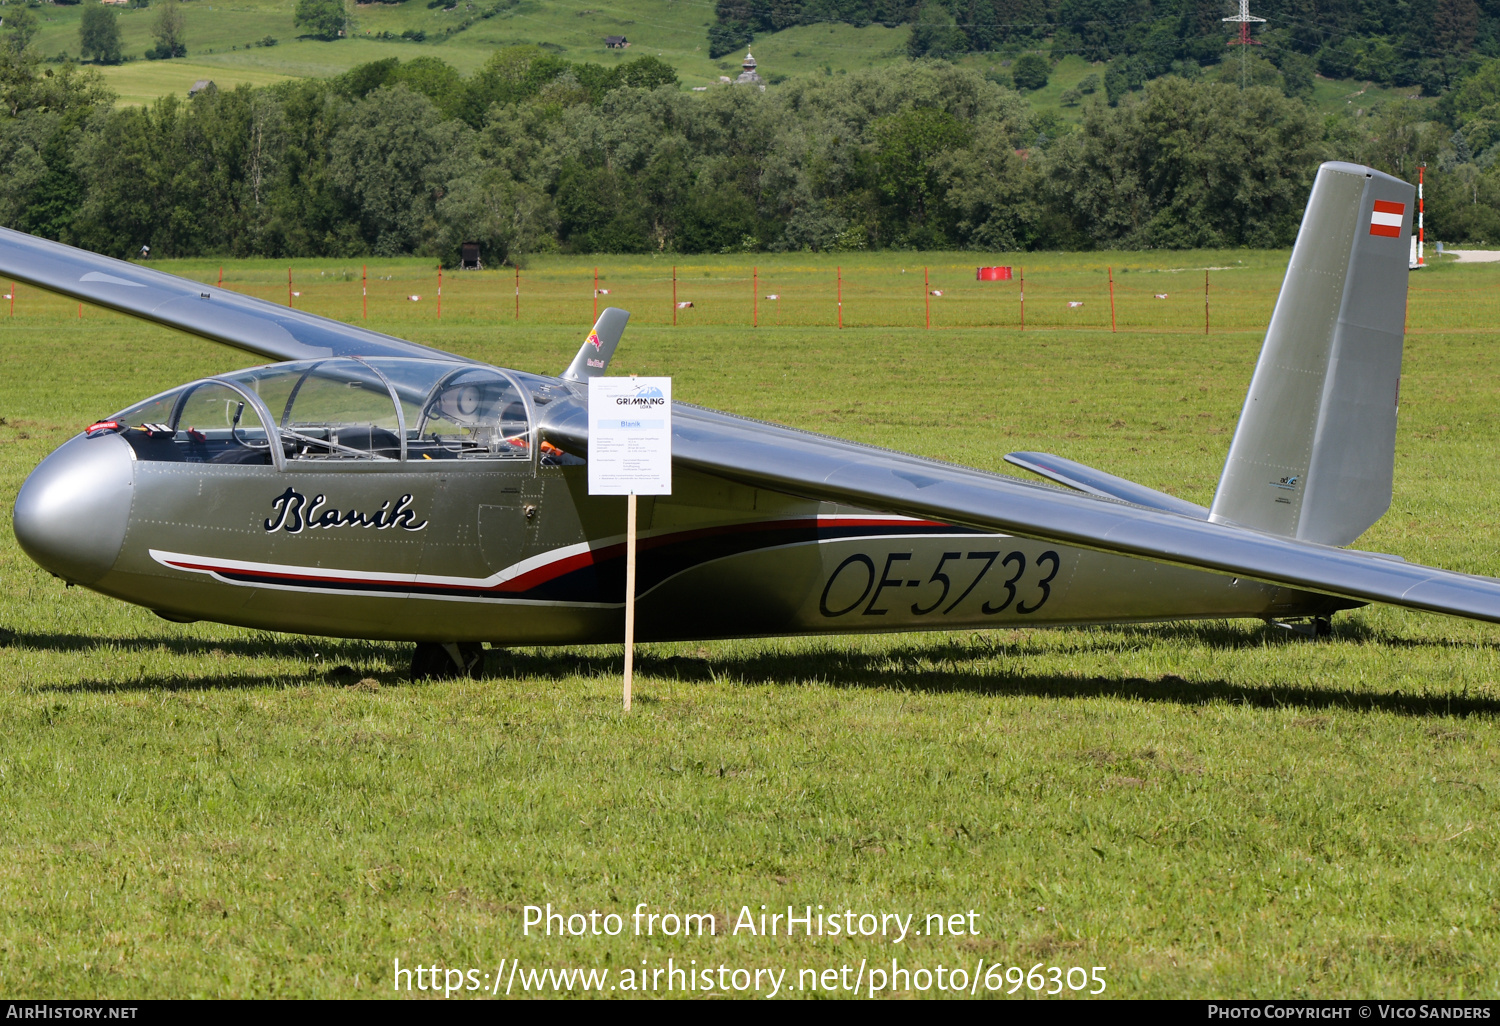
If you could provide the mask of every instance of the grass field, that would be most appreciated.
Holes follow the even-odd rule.
[[[488,2],[461,3],[451,11],[415,3],[357,5],[353,37],[329,42],[300,37],[293,20],[294,0],[234,0],[209,4],[196,0],[186,6],[188,58],[169,61],[146,61],[141,57],[153,43],[151,9],[118,11],[126,63],[101,69],[123,104],[145,104],[166,93],[184,94],[197,79],[212,79],[223,89],[243,83],[259,86],[294,77],[329,77],[371,60],[437,55],[466,75],[477,69],[501,46],[539,44],[570,60],[611,64],[645,54],[660,57],[678,70],[683,88],[716,84],[722,75],[737,76],[742,53],[709,59],[706,36],[713,19],[713,5],[697,0],[635,0],[600,3],[595,0],[526,0],[450,34],[456,23],[488,7]],[[764,76],[843,73],[904,60],[908,29],[876,24],[858,28],[845,24],[804,25],[758,36],[752,46]],[[1084,106],[1063,106],[1061,95],[1091,73],[1102,77],[1105,67],[1069,54],[1056,63],[1047,86],[1026,96],[1035,109],[1058,112],[1067,122],[1080,120]],[[1407,94],[1360,82],[1318,78],[1313,100],[1324,113],[1361,107]],[[43,55],[79,54],[78,27],[82,5],[43,7],[36,46]],[[1004,70],[1005,59],[999,54],[971,54],[959,62],[979,70]],[[618,33],[632,40],[628,50],[605,49],[602,38]],[[424,43],[378,37],[418,29],[429,34]],[[278,41],[272,48],[258,45],[268,35]]]
[[[695,327],[826,328],[888,328],[1021,328],[1023,282],[1025,328],[1107,332],[1115,330],[1203,334],[1206,311],[1211,332],[1263,331],[1286,269],[1286,252],[1258,250],[1219,251],[974,254],[944,253],[749,254],[740,256],[536,256],[523,259],[519,276],[513,267],[474,272],[442,271],[442,319],[438,317],[439,265],[419,258],[370,263],[335,259],[220,261],[212,258],[154,261],[152,266],[341,320],[386,324],[394,331],[501,324],[509,327],[587,325],[599,307],[615,305],[632,311],[632,325]],[[1500,276],[1492,269],[1435,257],[1428,269],[1412,276],[1408,329],[1413,333],[1487,330],[1500,320]],[[18,310],[55,313],[74,306],[22,286]],[[977,282],[978,265],[1011,266],[1011,281]]]
[[[632,0],[628,3],[586,4],[572,0],[527,0],[450,35],[453,24],[489,4],[460,5],[450,12],[417,3],[359,5],[352,38],[330,42],[301,38],[293,20],[293,0],[237,0],[227,3],[186,5],[188,58],[157,63],[140,58],[151,45],[152,10],[122,10],[119,15],[124,52],[135,59],[104,71],[126,104],[178,89],[170,65],[206,68],[222,88],[243,81],[263,85],[269,76],[327,77],[372,60],[437,55],[467,75],[482,65],[496,48],[521,44],[541,44],[570,60],[611,64],[646,54],[663,58],[677,68],[685,87],[715,83],[722,74],[738,75],[741,53],[711,61],[707,54],[707,31],[713,19],[713,6],[681,0]],[[905,29],[824,25],[795,27],[757,40],[758,59],[777,74],[847,71],[904,58]],[[78,54],[79,7],[49,6],[42,11],[36,46],[44,55]],[[399,34],[418,29],[430,36],[425,43],[379,38],[381,33]],[[602,45],[605,35],[622,34],[632,41],[627,50],[611,50]],[[272,48],[257,45],[268,35],[278,40]]]
[[[1377,607],[1339,615],[1331,641],[1305,644],[1253,622],[645,646],[633,714],[619,713],[618,647],[493,653],[487,681],[410,684],[406,648],[172,623],[53,580],[22,556],[7,529],[0,549],[0,990],[12,996],[375,996],[392,993],[392,961],[496,973],[509,958],[530,969],[681,964],[799,970],[870,964],[1103,967],[1111,996],[1500,996],[1496,825],[1500,792],[1500,632],[1486,625]],[[611,302],[637,309],[616,369],[673,375],[678,398],[994,469],[1013,448],[1055,451],[1203,503],[1211,497],[1286,258],[1283,254],[1027,255],[1027,327],[976,327],[985,301],[933,308],[945,330],[920,330],[920,291],[906,285],[925,262],[954,292],[972,285],[972,257],[951,254],[794,258],[758,264],[790,296],[782,325],[750,329],[745,262],[709,257],[677,268],[704,299],[670,327],[670,267],[622,260],[599,268]],[[1495,460],[1500,356],[1490,334],[1500,267],[1443,265],[1414,276],[1393,506],[1359,546],[1475,573],[1500,574]],[[249,363],[245,356],[21,288],[15,318],[0,317],[0,510],[44,454],[92,419],[177,382]],[[520,369],[556,373],[573,354],[592,310],[592,260],[549,258],[526,267],[519,325],[506,272],[445,278],[440,322],[419,261],[372,265],[371,326]],[[849,940],[723,936],[745,905],[911,913],[977,912],[978,935]],[[722,917],[717,938],[523,937],[523,906],[548,902],[567,912],[706,912]],[[356,320],[359,265],[304,262],[293,268],[299,303]],[[1111,333],[1096,310],[1107,259],[1139,319],[1154,326]],[[1222,319],[1205,338],[1175,296],[1200,290],[1204,266],[1224,293]],[[284,264],[225,264],[225,284],[285,300]],[[831,328],[835,265],[848,275],[845,330]],[[164,267],[215,281],[219,265],[199,260]]]

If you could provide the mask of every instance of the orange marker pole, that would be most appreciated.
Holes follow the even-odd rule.
[[[753,267],[752,286],[752,327],[758,327],[758,267]]]
[[[1116,330],[1115,305],[1112,275],[1112,267],[1108,268],[1109,282],[1110,303],[1111,315],[1111,330],[1113,334]]]
[[[1018,267],[1020,307],[1020,329],[1023,333],[1025,326],[1024,311],[1024,267]]]
[[[223,279],[223,269],[221,264],[219,268],[218,285],[222,289]]]
[[[677,270],[674,264],[672,272],[672,324],[676,327],[677,319]]]
[[[594,305],[594,317],[597,321],[598,311],[598,270],[596,266],[594,269],[594,284],[593,293],[594,297],[593,301]]]
[[[438,264],[437,308],[437,319],[441,318],[442,281],[442,265]]]
[[[519,319],[520,278],[520,269],[518,264],[515,271],[515,311],[514,318],[517,322]]]
[[[10,298],[10,309],[9,314],[12,318],[14,316],[14,312],[16,289],[16,283],[11,281]]]
[[[83,311],[83,304],[80,302],[78,305],[78,319],[81,320]]]
[[[931,296],[928,268],[924,266],[924,298],[926,318],[926,328],[930,330],[930,300]]]
[[[288,282],[287,286],[288,306],[293,307],[292,286],[292,269],[289,265],[288,272]]]
[[[1206,269],[1205,274],[1205,326],[1204,333],[1206,337],[1209,333],[1209,273]]]
[[[842,329],[842,303],[841,294],[842,290],[841,267],[836,267],[837,281],[837,305],[838,329]]]

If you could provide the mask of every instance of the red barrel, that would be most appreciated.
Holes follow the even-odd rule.
[[[1003,281],[1012,279],[1012,268],[1008,266],[996,266],[994,267],[980,267],[976,269],[976,280],[983,281]]]

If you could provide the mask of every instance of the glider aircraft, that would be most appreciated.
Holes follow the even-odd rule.
[[[1500,582],[1347,548],[1390,506],[1413,186],[1365,166],[1334,162],[1320,167],[1212,507],[1205,508],[1054,455],[1016,452],[1005,458],[1049,480],[1036,483],[679,403],[673,405],[673,494],[641,499],[637,637],[658,640],[1252,617],[1326,634],[1332,613],[1375,601],[1500,623]],[[183,622],[206,620],[285,632],[415,642],[415,676],[480,672],[484,643],[499,646],[619,642],[623,634],[625,502],[587,494],[587,379],[605,373],[630,315],[607,308],[560,377],[506,369],[1,228],[0,272],[45,289],[219,342],[276,362],[187,383],[97,421],[44,459],[18,492],[13,530],[28,556],[59,577]]]

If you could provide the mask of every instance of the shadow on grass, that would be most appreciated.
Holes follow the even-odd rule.
[[[320,659],[326,663],[366,661],[390,651],[390,643],[291,635],[261,634],[243,638],[202,639],[187,637],[109,637],[64,633],[15,631],[0,627],[0,648],[9,647],[37,651],[70,652],[116,651],[121,652],[154,652],[159,650],[180,656],[199,656],[219,653],[238,657]],[[404,661],[409,655],[403,651],[400,658]]]
[[[1115,634],[1141,643],[1170,642],[1222,650],[1238,650],[1258,648],[1274,645],[1311,643],[1311,639],[1285,628],[1266,624],[1249,625],[1246,621],[1207,620],[1104,626],[1095,631],[1079,631],[1080,643],[1074,648],[1092,651],[1130,647],[1135,645],[1121,645]],[[1472,649],[1478,647],[1491,647],[1486,643],[1477,647],[1475,642],[1448,638],[1407,637],[1387,633],[1358,620],[1334,619],[1330,641],[1408,649]]]
[[[88,679],[32,686],[31,690],[40,693],[126,693],[144,691],[186,692],[251,690],[264,688],[288,690],[314,689],[371,693],[390,687],[413,686],[407,672],[351,668],[341,665],[333,670],[308,672],[304,674],[206,674],[200,677],[170,674],[147,674],[136,677],[112,679]],[[379,687],[369,687],[364,682],[374,680]]]
[[[701,658],[638,652],[636,666],[642,677],[689,682],[732,682],[743,685],[779,685],[790,681],[817,682],[835,688],[885,689],[905,692],[1027,696],[1057,699],[1104,698],[1194,706],[1227,703],[1263,708],[1337,709],[1386,712],[1409,716],[1494,716],[1500,713],[1500,700],[1464,694],[1421,695],[1275,683],[1251,688],[1220,679],[1188,680],[1170,673],[1159,678],[1087,676],[974,669],[975,663],[1072,652],[1133,650],[1141,644],[1167,642],[1233,650],[1304,642],[1283,631],[1240,627],[1219,620],[1079,631],[1063,649],[1039,651],[1011,633],[905,645],[876,652],[842,651],[774,652]],[[349,687],[371,677],[383,687],[411,685],[405,669],[391,669],[391,646],[384,643],[273,636],[203,642],[189,638],[102,638],[71,634],[0,632],[0,645],[43,651],[166,651],[185,656],[214,654],[276,658],[321,656],[322,665],[299,674],[148,674],[118,680],[89,679],[37,687],[47,692]],[[510,650],[489,651],[485,670],[498,686],[506,678],[616,677],[621,671],[621,655],[605,649]],[[1400,645],[1405,639],[1386,639],[1356,623],[1336,629],[1336,639]],[[1457,642],[1412,640],[1408,644],[1467,647]]]
[[[149,636],[113,637],[54,632],[29,632],[0,627],[0,646],[39,651],[76,652],[111,650],[126,652],[162,650],[180,656],[223,654],[243,657],[320,659],[328,665],[388,656],[395,645],[403,662],[408,656],[398,643],[262,632],[248,637],[212,639]],[[1221,619],[1103,626],[1096,628],[1055,628],[1072,631],[1065,645],[1052,652],[1089,652],[1132,651],[1144,644],[1171,643],[1229,651],[1261,648],[1273,645],[1309,643],[1308,639],[1282,628]],[[1036,650],[1015,642],[1019,629],[970,633],[970,644],[940,642],[898,650],[902,656],[970,661],[979,656],[998,658],[1008,655],[1037,654]],[[1403,648],[1475,648],[1475,643],[1441,638],[1408,638],[1386,634],[1357,621],[1336,622],[1331,640]]]
[[[1271,683],[1253,688],[1220,679],[1189,680],[1170,673],[1157,679],[995,671],[981,672],[927,665],[934,662],[972,663],[977,654],[972,647],[936,645],[872,653],[786,653],[708,659],[637,654],[636,669],[643,677],[688,682],[730,682],[747,686],[784,684],[789,681],[817,682],[833,688],[860,688],[931,694],[965,693],[992,696],[1025,696],[1055,699],[1109,698],[1193,706],[1227,703],[1258,708],[1339,709],[1358,712],[1376,711],[1416,717],[1500,715],[1500,700],[1464,694],[1416,695],[1395,691],[1383,693]],[[622,673],[622,659],[616,654],[492,652],[486,669],[493,678],[530,677],[561,679],[574,676],[614,676]]]

